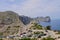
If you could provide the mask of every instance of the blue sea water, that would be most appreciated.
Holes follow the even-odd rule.
[[[51,26],[51,29],[54,30],[60,30],[60,20],[51,20],[51,22],[39,22],[39,24],[45,27],[47,26]]]

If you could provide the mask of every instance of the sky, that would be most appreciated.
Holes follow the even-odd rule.
[[[36,17],[45,16],[49,16],[53,19],[60,19],[60,0],[0,0],[0,11],[13,11],[19,14],[19,15],[23,15],[31,17]]]

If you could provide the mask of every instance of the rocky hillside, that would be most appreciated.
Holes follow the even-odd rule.
[[[20,30],[20,27],[23,27],[25,25],[20,21],[19,16],[19,15],[14,12],[10,11],[6,11],[4,12],[0,12],[0,35],[1,33],[6,36],[9,35],[17,34]]]
[[[8,25],[16,22],[20,22],[19,21],[18,15],[14,12],[10,11],[5,11],[7,12],[0,12],[0,24]]]
[[[7,36],[7,35],[14,35],[14,34],[17,34],[21,32],[21,29],[23,29],[24,27],[26,27],[26,26],[28,27],[32,25],[30,24],[31,22],[39,22],[39,21],[49,22],[50,21],[50,17],[48,16],[47,17],[37,17],[37,18],[31,18],[26,16],[19,16],[17,13],[11,11],[0,12],[0,36],[2,34],[2,35]],[[28,26],[27,26],[28,25]]]

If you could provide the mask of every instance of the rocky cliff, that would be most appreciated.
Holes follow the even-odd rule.
[[[6,11],[4,12],[0,12],[0,35],[2,33],[4,36],[16,34],[20,31],[20,27],[23,27],[24,25],[19,18],[19,15],[17,13],[10,11]]]
[[[41,22],[50,22],[51,20],[49,16],[43,17],[41,17],[31,18],[27,16],[19,16],[19,18],[23,23],[25,25],[29,24],[31,21],[39,22],[43,21]]]
[[[19,22],[19,17],[15,12],[9,11],[5,11],[7,12],[0,12],[0,24],[4,24],[7,25],[17,22]]]
[[[29,24],[29,23],[34,19],[27,16],[19,16],[19,18],[23,23],[25,25]]]
[[[36,20],[38,22],[42,21],[43,22],[50,22],[51,20],[49,16],[45,16],[47,17],[38,17],[33,20]]]

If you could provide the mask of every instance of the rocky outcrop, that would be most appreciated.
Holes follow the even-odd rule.
[[[6,35],[4,36],[14,34],[17,32],[18,33],[17,31],[21,32],[20,31],[20,27],[24,27],[24,25],[19,18],[19,15],[17,13],[10,11],[6,11],[4,12],[0,12],[0,34],[2,31],[3,35]]]
[[[47,17],[38,17],[33,20],[36,20],[38,22],[42,22],[40,21],[45,22],[50,22],[51,20],[49,16],[45,16]]]
[[[0,12],[0,24],[8,25],[16,22],[19,22],[19,17],[15,12],[9,11],[5,11],[7,12]]]
[[[30,23],[31,19],[32,21],[33,19],[27,16],[20,16],[19,18],[23,23],[24,24],[26,25]]]
[[[50,22],[51,20],[49,16],[43,17],[41,17],[31,18],[27,16],[19,16],[19,18],[23,23],[25,25],[29,24],[31,21],[35,21],[37,23],[42,21],[43,22]]]

